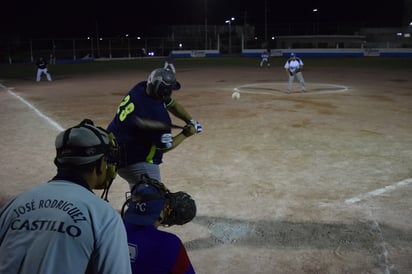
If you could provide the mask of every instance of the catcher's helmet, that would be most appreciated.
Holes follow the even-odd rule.
[[[181,87],[180,83],[176,81],[175,74],[170,70],[162,68],[159,68],[152,71],[148,78],[147,82],[149,95],[156,99],[161,100],[168,99],[171,95],[173,90],[177,90]]]
[[[196,203],[188,193],[181,191],[173,193],[168,190],[163,183],[151,178],[147,174],[143,174],[131,191],[131,195],[127,199],[123,205],[121,210],[121,214],[125,221],[134,224],[143,226],[153,224],[156,220],[160,220],[160,225],[164,226],[181,225],[188,223],[196,216]],[[163,218],[159,217],[163,210]]]
[[[165,193],[161,187],[150,183],[143,182],[134,186],[131,192],[131,197],[128,202],[128,207],[125,213],[124,217],[126,221],[133,224],[142,226],[151,225],[155,223],[155,221],[160,219],[160,214],[164,207],[165,201]]]

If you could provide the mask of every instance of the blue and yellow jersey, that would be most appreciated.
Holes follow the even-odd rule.
[[[170,129],[160,130],[151,130],[139,128],[135,121],[136,116],[142,119],[148,119],[157,121],[171,125],[171,119],[164,102],[158,101],[147,95],[146,90],[147,82],[143,81],[134,86],[122,100],[118,107],[116,115],[108,126],[108,131],[113,132],[118,142],[122,147],[123,151],[125,152],[123,165],[128,165],[143,161],[156,164],[162,163],[163,153],[156,148],[169,148],[172,144],[172,137]]]

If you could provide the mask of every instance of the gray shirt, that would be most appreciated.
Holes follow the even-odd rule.
[[[16,197],[0,209],[0,274],[21,273],[63,274],[84,273],[111,273],[116,274],[131,273],[126,233],[120,215],[110,204],[96,196],[93,192],[78,184],[62,180],[58,180],[42,184]]]

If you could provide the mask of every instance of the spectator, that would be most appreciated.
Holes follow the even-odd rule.
[[[56,64],[56,58],[54,54],[52,52],[49,57],[50,58],[49,63],[52,64]]]

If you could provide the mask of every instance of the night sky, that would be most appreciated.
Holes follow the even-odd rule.
[[[224,21],[233,16],[237,19],[232,23],[241,25],[245,23],[256,26],[257,30],[262,30],[265,23],[265,0],[252,0],[248,1],[236,0],[155,0],[145,1],[141,0],[129,1],[124,0],[102,1],[59,1],[55,0],[29,1],[10,0],[2,5],[2,15],[0,19],[0,36],[5,37],[15,36],[35,38],[70,37],[93,36],[98,32],[101,37],[113,37],[128,33],[132,35],[157,36],[153,31],[156,26],[190,24],[205,25],[205,3],[207,3],[207,17],[208,25],[224,25]],[[354,24],[366,27],[402,27],[403,0],[394,0],[381,2],[374,0],[348,0],[344,1],[308,0],[283,1],[273,0],[267,0],[267,25],[270,31],[276,31],[277,25],[291,23],[312,24],[314,20],[313,8],[317,8],[319,17],[320,29],[326,29],[326,25],[341,24]],[[297,29],[294,34],[302,34]]]

